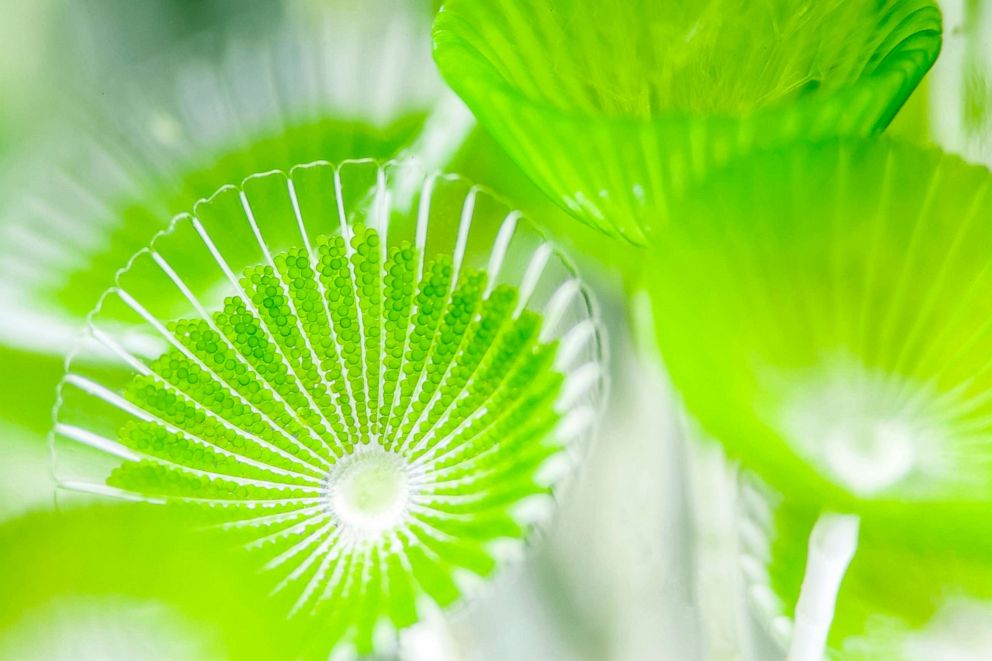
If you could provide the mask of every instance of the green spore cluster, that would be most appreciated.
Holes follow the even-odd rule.
[[[296,248],[272,256],[271,263],[245,269],[239,287],[209,319],[182,319],[167,325],[177,344],[152,363],[149,372],[134,377],[124,396],[149,415],[120,429],[120,442],[140,455],[111,472],[109,486],[197,509],[257,553],[292,613],[318,618],[323,636],[352,643],[361,654],[373,651],[394,630],[410,625],[422,615],[423,597],[445,607],[464,593],[458,574],[491,575],[499,562],[492,543],[502,539],[522,539],[530,526],[518,509],[524,499],[551,494],[538,471],[564,447],[555,434],[563,377],[553,366],[558,343],[540,341],[541,316],[529,310],[518,311],[518,292],[513,286],[491,283],[485,271],[456,265],[448,255],[427,259],[408,241],[386,248],[375,229],[354,225],[348,235],[320,236],[310,249]]]

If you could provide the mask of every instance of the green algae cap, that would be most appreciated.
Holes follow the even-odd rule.
[[[603,386],[600,327],[589,293],[568,261],[522,216],[463,178],[425,172],[412,161],[319,163],[253,176],[202,201],[129,261],[93,311],[61,384],[52,441],[60,492],[134,498],[184,509],[211,521],[251,549],[291,616],[318,624],[327,638],[366,654],[395,644],[395,633],[436,608],[450,605],[521,549],[535,525],[545,520],[597,419]],[[91,368],[101,362],[128,369],[123,379]]]
[[[990,172],[937,152],[900,144],[831,141],[758,154],[716,174],[679,210],[680,220],[662,234],[649,276],[657,336],[667,369],[687,408],[706,435],[722,441],[731,453],[789,499],[865,515],[886,518],[907,538],[931,534],[950,544],[965,544],[992,502],[992,369],[992,280]],[[908,519],[928,513],[925,527]]]
[[[434,21],[434,56],[444,77],[496,139],[543,190],[581,220],[612,235],[643,245],[653,231],[674,219],[668,207],[687,185],[729,158],[754,148],[780,145],[799,138],[874,134],[886,126],[935,60],[940,46],[940,13],[930,0],[763,0],[752,2],[725,0],[602,3],[591,0],[447,0]]]

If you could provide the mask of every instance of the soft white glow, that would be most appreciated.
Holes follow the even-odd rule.
[[[365,448],[358,448],[352,456],[341,460],[336,466],[328,481],[328,498],[331,510],[337,521],[345,528],[344,533],[354,539],[369,539],[398,526],[404,520],[411,497],[410,469],[405,460],[397,454],[386,451],[376,445],[371,445]]]
[[[904,420],[877,420],[869,419],[842,420],[826,433],[823,451],[826,462],[832,473],[858,493],[867,495],[881,491],[899,482],[912,472],[916,458],[914,435],[919,432]]]
[[[946,424],[934,409],[935,396],[918,385],[890,375],[867,369],[850,360],[836,360],[824,363],[822,367],[792,374],[774,384],[776,390],[783,393],[772,422],[798,451],[822,468],[827,475],[857,495],[868,497],[884,492],[898,491],[903,494],[931,487],[948,473],[946,446]]]

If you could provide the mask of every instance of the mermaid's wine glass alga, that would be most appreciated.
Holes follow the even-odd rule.
[[[394,631],[411,625],[433,606],[455,603],[476,577],[488,577],[544,516],[598,414],[603,378],[599,325],[588,293],[567,261],[518,214],[461,178],[427,174],[413,164],[357,161],[341,165],[317,164],[250,177],[239,187],[226,187],[174,223],[128,263],[92,314],[61,386],[53,440],[57,476],[61,491],[134,498],[191,509],[255,550],[291,615],[319,621],[321,640],[342,641],[363,654],[390,648]],[[128,367],[128,377],[109,376],[101,364]]]

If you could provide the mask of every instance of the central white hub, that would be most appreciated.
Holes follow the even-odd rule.
[[[902,420],[864,420],[841,420],[825,434],[823,451],[827,466],[857,494],[870,495],[898,483],[910,474],[916,462],[916,443],[921,432]]]
[[[400,524],[405,517],[409,504],[411,488],[409,468],[405,458],[376,446],[358,447],[354,454],[341,460],[332,472],[328,481],[328,499],[333,514],[353,537],[362,538],[374,537]]]
[[[933,395],[926,389],[888,374],[871,371],[853,361],[836,360],[810,370],[792,374],[778,382],[778,389],[785,392],[783,404],[773,421],[801,453],[818,464],[836,480],[859,496],[868,497],[895,490],[926,488],[926,483],[947,471],[940,450],[946,437],[941,418],[932,407]]]

